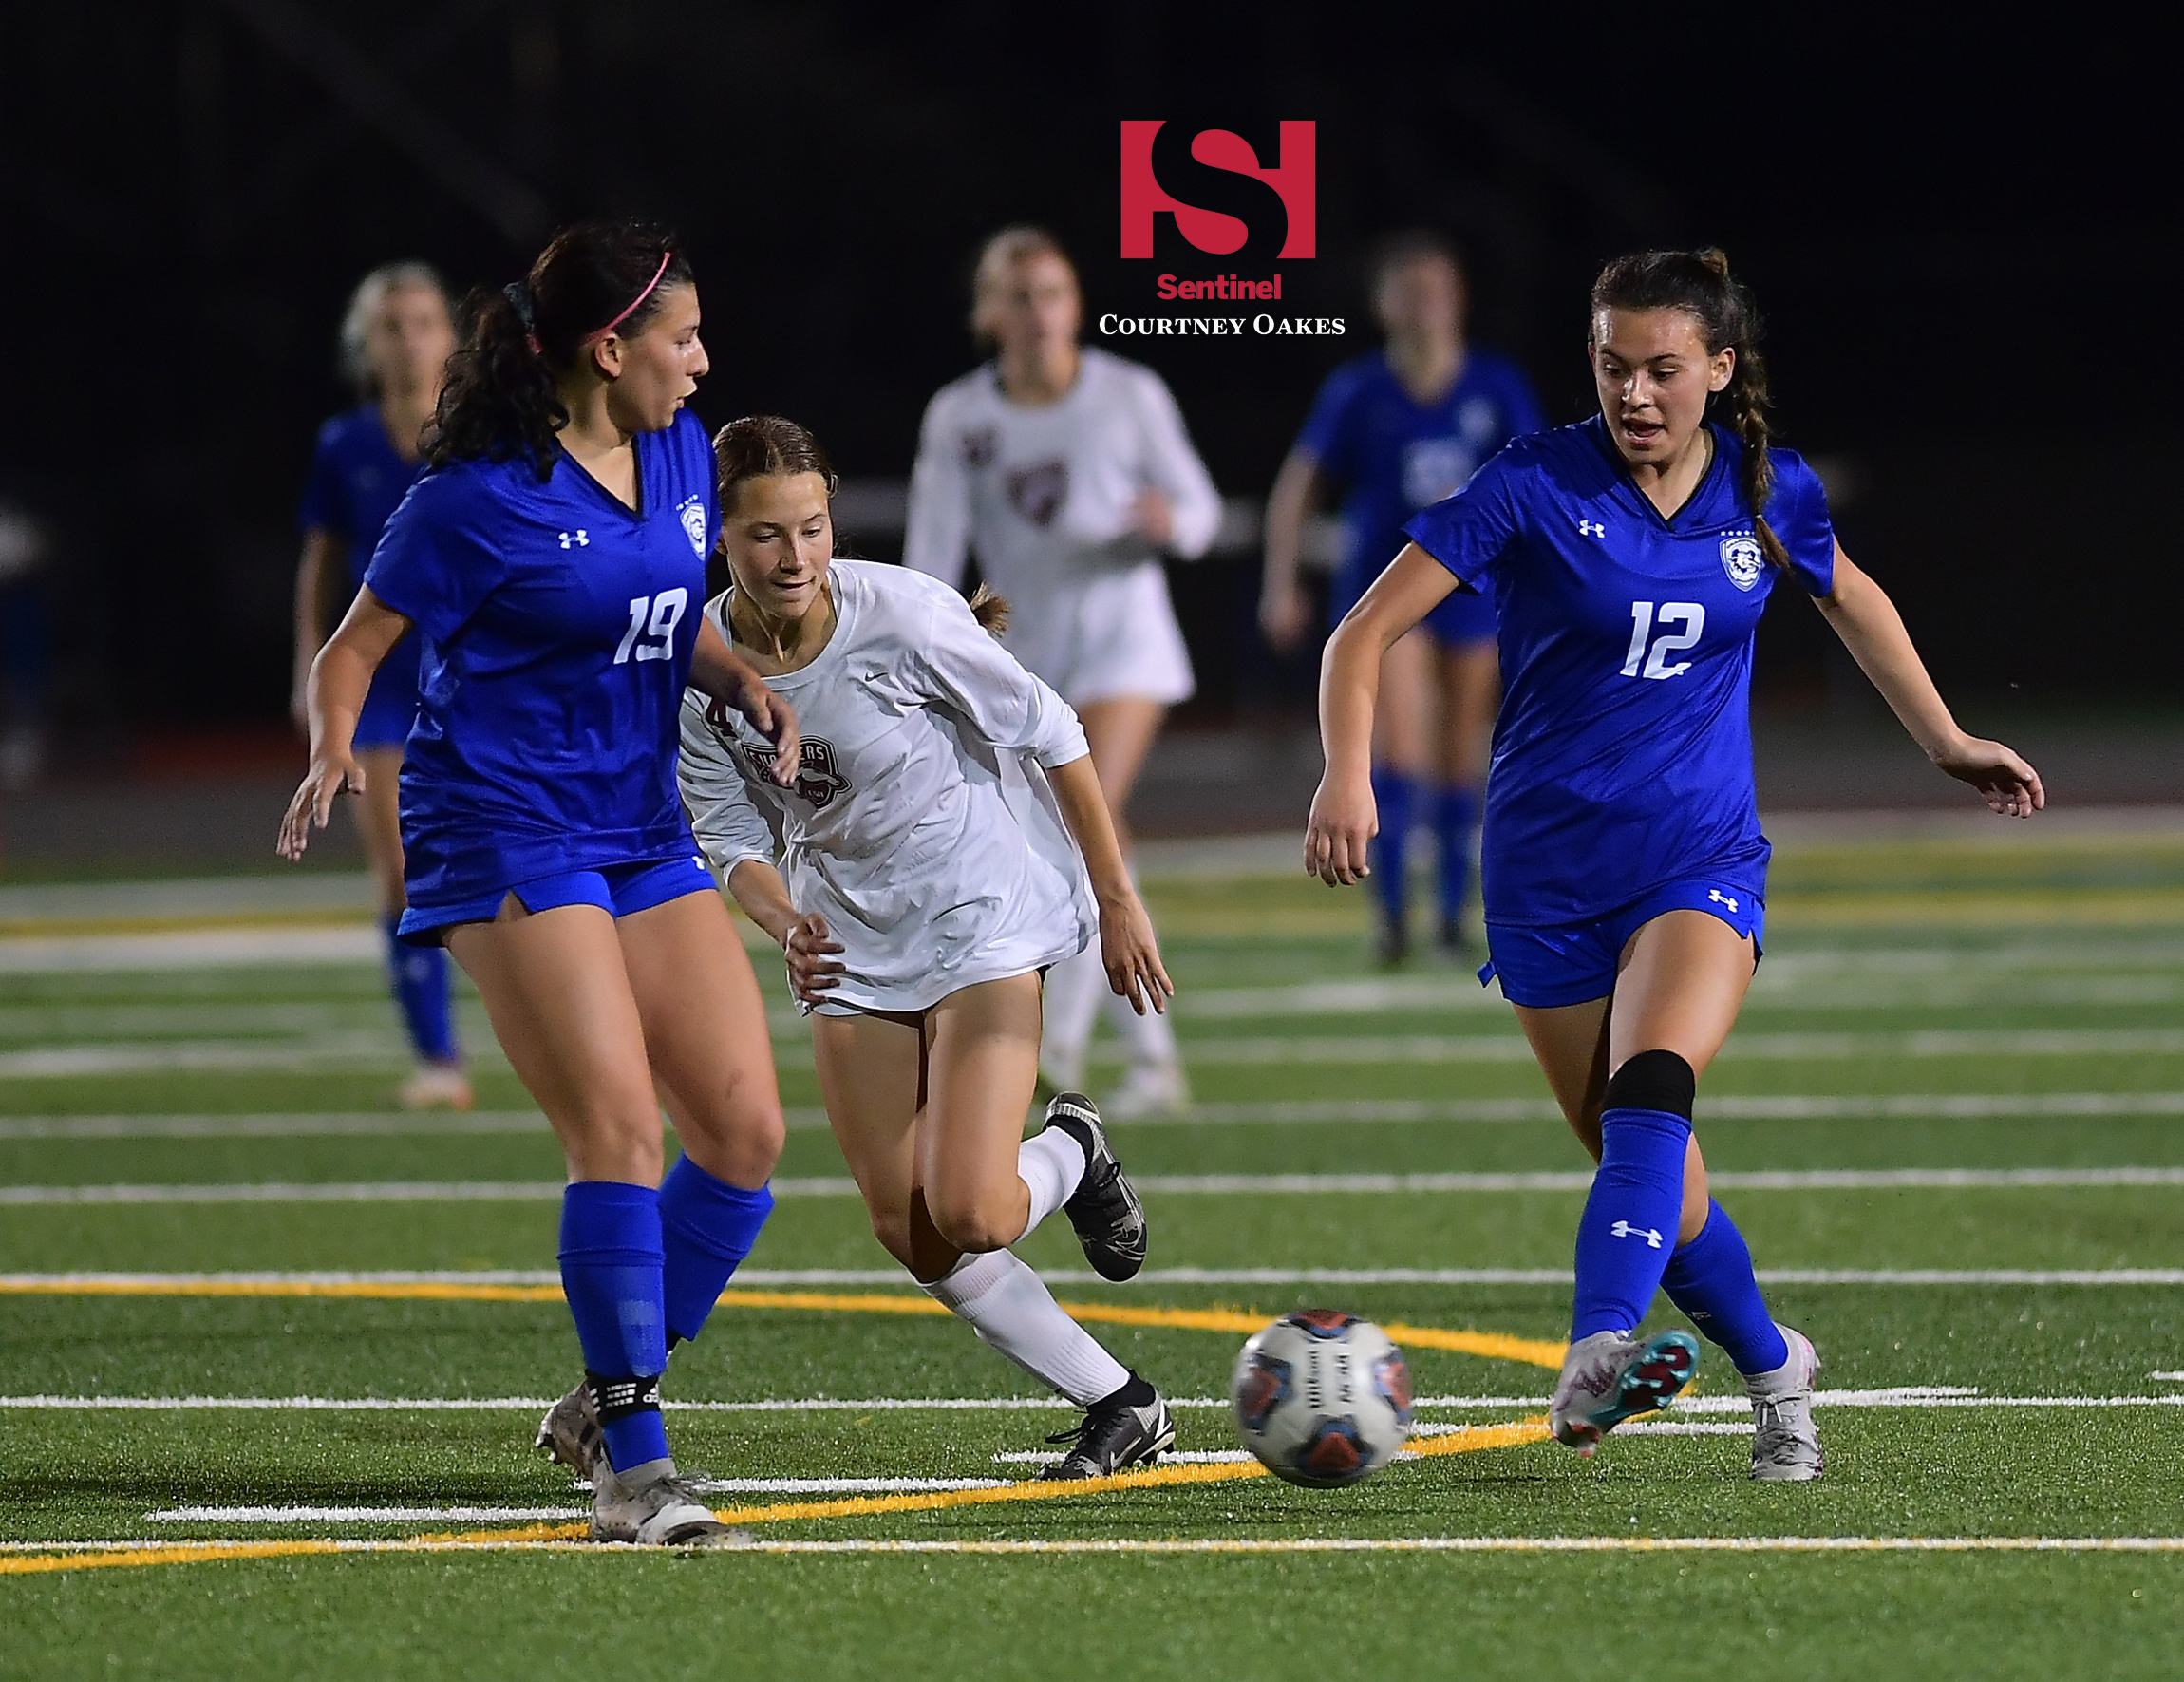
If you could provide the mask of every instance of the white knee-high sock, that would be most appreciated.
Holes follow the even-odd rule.
[[[1127,1385],[1130,1372],[1061,1309],[1037,1275],[1007,1249],[964,1257],[948,1276],[920,1287],[971,1327],[979,1338],[1023,1370],[1079,1406],[1088,1406]]]
[[[1030,1195],[1030,1208],[1024,1237],[1027,1235],[1074,1195],[1087,1168],[1083,1147],[1066,1132],[1051,1126],[1021,1143],[1019,1154],[1019,1173]]]
[[[1050,968],[1045,982],[1042,1065],[1057,1084],[1071,1088],[1083,1086],[1084,1063],[1101,993],[1106,993],[1108,985],[1097,937],[1085,951]]]

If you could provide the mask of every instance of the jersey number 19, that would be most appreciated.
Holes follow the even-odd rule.
[[[1693,647],[1700,640],[1706,617],[1704,604],[1672,602],[1657,605],[1648,601],[1634,601],[1631,605],[1633,629],[1627,658],[1620,671],[1624,677],[1667,679],[1685,672],[1692,663],[1687,660],[1667,663],[1669,655]],[[1674,622],[1683,628],[1671,634],[1666,628]]]
[[[632,657],[639,662],[670,659],[673,634],[687,606],[687,589],[677,587],[653,595],[631,598],[629,602],[630,622],[613,657],[613,665],[628,663]]]

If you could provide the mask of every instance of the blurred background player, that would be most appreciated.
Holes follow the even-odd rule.
[[[987,1344],[1086,1411],[1052,1478],[1101,1477],[1154,1459],[1174,1442],[1174,1424],[1160,1396],[1058,1307],[1044,1282],[1009,1248],[1058,1209],[1067,1213],[1093,1267],[1113,1281],[1136,1276],[1147,1254],[1144,1215],[1087,1097],[1055,1096],[1040,1134],[1021,1137],[1040,1068],[1042,973],[1090,949],[1105,980],[1138,1011],[1162,1011],[1172,991],[1112,829],[1083,731],[1068,706],[994,640],[1007,609],[985,590],[969,605],[951,588],[903,568],[833,558],[832,466],[806,428],[771,416],[740,419],[716,435],[724,542],[733,584],[706,610],[733,646],[798,710],[803,759],[793,786],[770,781],[773,748],[725,707],[694,693],[684,702],[681,782],[697,838],[746,913],[784,949],[794,993],[811,1018],[818,1075],[830,1121],[884,1247]]]
[[[1162,552],[1192,559],[1206,552],[1219,524],[1220,501],[1166,386],[1153,370],[1079,343],[1083,298],[1074,266],[1050,234],[1018,226],[993,236],[974,272],[972,331],[996,350],[995,359],[942,388],[926,409],[911,484],[904,562],[959,588],[971,553],[986,579],[1012,604],[1007,648],[1078,712],[1115,830],[1128,854],[1127,802],[1167,709],[1194,692],[1194,675],[1160,566]],[[1170,1023],[1158,1012],[1137,1013],[1107,991],[1098,951],[1090,948],[1048,975],[1044,1059],[1046,1082],[1061,1090],[1079,1087],[1100,997],[1129,1058],[1124,1081],[1104,1102],[1111,1120],[1178,1110],[1188,1103],[1188,1087]]]
[[[1755,1405],[1754,1478],[1779,1482],[1818,1478],[1824,1461],[1809,1406],[1817,1358],[1808,1339],[1771,1319],[1742,1235],[1710,1195],[1692,1124],[1696,1084],[1731,1031],[1760,956],[1770,847],[1757,816],[1748,709],[1753,641],[1764,602],[1778,581],[1803,588],[1935,766],[1979,789],[1994,812],[2027,818],[2044,803],[2038,775],[2006,746],[1967,736],[1944,705],[1888,595],[1842,553],[1818,479],[1798,455],[1771,447],[1757,313],[1719,252],[1647,252],[1609,263],[1593,284],[1588,340],[1601,414],[1515,444],[1453,498],[1408,522],[1409,543],[1335,631],[1324,667],[1322,703],[1327,768],[1309,818],[1305,864],[1331,884],[1364,876],[1376,822],[1369,744],[1383,653],[1459,589],[1493,592],[1509,669],[1488,789],[1482,868],[1490,962],[1566,1118],[1599,1164],[1577,1233],[1572,1343],[1549,1411],[1555,1438],[1588,1453],[1615,1424],[1676,1393],[1695,1367],[1697,1344],[1683,1331],[1635,1336],[1659,1289],[1731,1356]]]
[[[708,369],[692,271],[661,229],[596,221],[558,233],[520,283],[476,296],[425,445],[429,469],[395,514],[345,620],[314,660],[308,688],[312,763],[281,824],[280,852],[296,860],[340,793],[370,787],[351,744],[375,668],[414,626],[425,679],[403,779],[407,939],[444,945],[476,985],[508,1060],[555,1129],[567,1163],[559,1248],[562,1284],[585,1356],[586,1381],[547,1413],[538,1440],[592,1477],[593,1540],[709,1545],[726,1537],[670,1458],[658,1398],[669,1348],[696,1336],[773,1205],[768,1183],[784,1134],[764,1010],[754,973],[689,829],[675,779],[681,697],[688,685],[744,713],[794,767],[795,719],[698,611],[719,520],[713,457],[702,425],[683,406]],[[684,1153],[662,1179],[664,1105]]]
[[[1402,526],[1413,514],[1456,493],[1511,438],[1541,429],[1546,423],[1529,383],[1514,363],[1466,344],[1466,279],[1452,246],[1428,232],[1395,235],[1381,247],[1371,267],[1372,303],[1387,342],[1337,369],[1323,385],[1271,490],[1267,512],[1261,626],[1272,647],[1288,652],[1306,635],[1311,605],[1297,577],[1303,526],[1332,486],[1342,488],[1343,549],[1330,594],[1329,620],[1339,623],[1406,541]],[[1499,683],[1493,602],[1482,595],[1452,595],[1384,656],[1371,777],[1382,822],[1373,852],[1381,957],[1392,965],[1409,955],[1407,841],[1421,822],[1435,835],[1439,946],[1446,956],[1459,953],[1471,855]]]
[[[311,668],[326,637],[330,609],[354,597],[387,520],[424,469],[421,435],[433,415],[455,338],[446,292],[437,272],[424,263],[403,261],[374,270],[356,288],[340,331],[341,368],[364,398],[359,406],[327,421],[320,430],[301,509],[303,545],[294,602],[294,671],[291,707],[297,729],[309,737],[307,694]],[[447,960],[442,949],[405,944],[396,933],[405,902],[398,799],[404,747],[417,713],[420,641],[412,634],[398,641],[376,671],[357,722],[352,747],[367,779],[354,810],[385,931],[390,983],[418,1064],[398,1093],[404,1108],[470,1107],[473,1096],[453,1027]]]

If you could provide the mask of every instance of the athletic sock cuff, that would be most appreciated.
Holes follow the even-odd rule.
[[[1021,1263],[1011,1251],[1004,1249],[985,1253],[965,1255],[951,1270],[939,1280],[919,1283],[923,1292],[956,1313],[970,1306],[1007,1280]]]
[[[663,1226],[699,1249],[721,1259],[739,1262],[747,1256],[761,1227],[775,1205],[769,1183],[755,1189],[741,1188],[715,1177],[685,1155],[678,1159],[664,1180],[658,1195],[660,1216]]]

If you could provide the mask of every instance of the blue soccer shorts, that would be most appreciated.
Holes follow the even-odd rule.
[[[595,905],[618,919],[691,894],[718,892],[715,881],[701,859],[691,854],[559,874],[511,884],[458,904],[410,908],[402,915],[401,937],[413,943],[442,944],[448,929],[459,923],[494,920],[506,898],[512,894],[525,910],[534,914],[575,904]]]
[[[1669,911],[1691,910],[1710,914],[1754,942],[1755,965],[1763,935],[1764,901],[1744,885],[1702,878],[1669,883],[1601,917],[1542,927],[1487,921],[1488,963],[1478,973],[1482,985],[1498,977],[1504,996],[1516,1004],[1536,1008],[1553,1008],[1605,998],[1613,992],[1624,948],[1640,927]]]

